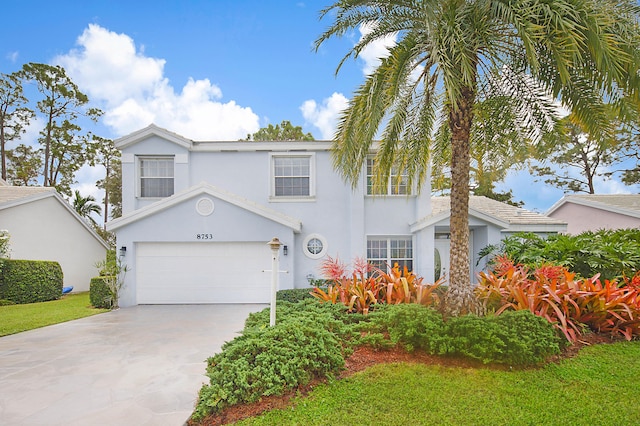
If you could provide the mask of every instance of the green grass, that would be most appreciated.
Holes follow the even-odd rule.
[[[640,425],[640,405],[637,398],[640,387],[640,341],[600,345],[583,349],[578,357],[536,369],[509,371],[403,364],[378,365],[348,378],[318,387],[306,397],[297,399],[295,407],[268,412],[261,416],[243,421],[239,425],[464,425]]]
[[[37,303],[4,306],[0,306],[0,336],[4,336],[59,323],[97,314],[108,311],[104,309],[97,309],[92,307],[89,300],[89,292],[80,293],[65,295],[61,299],[53,301]]]

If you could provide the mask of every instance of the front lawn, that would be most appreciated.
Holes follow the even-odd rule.
[[[486,368],[467,368],[417,364],[381,364],[342,380],[319,386],[306,397],[299,397],[290,408],[274,411],[237,423],[243,425],[472,425],[635,425],[640,424],[640,406],[637,401],[638,387],[637,379],[640,375],[640,341],[597,345],[583,349],[577,357],[536,369],[509,371]]]
[[[0,306],[0,336],[4,336],[59,323],[81,318],[109,311],[105,309],[97,309],[92,307],[89,300],[89,292],[84,292],[66,295],[58,300],[45,302],[4,306]]]

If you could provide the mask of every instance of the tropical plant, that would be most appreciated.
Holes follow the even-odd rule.
[[[406,266],[401,271],[397,262],[387,272],[370,264],[364,259],[358,258],[354,261],[353,272],[349,273],[346,265],[338,259],[328,256],[321,265],[321,269],[328,282],[326,290],[316,286],[310,294],[322,302],[341,303],[348,307],[349,311],[367,315],[374,304],[389,304],[412,303],[438,307],[440,303],[440,298],[436,291],[442,283],[442,279],[433,284],[423,283],[423,278],[408,270]]]
[[[568,271],[565,267],[556,265],[545,265],[531,272],[526,266],[515,264],[507,258],[502,257],[493,271],[480,273],[480,281],[475,293],[489,311],[495,311],[496,316],[511,310],[527,310],[547,320],[563,333],[567,340],[573,342],[579,339],[587,327],[595,331],[615,335],[619,334],[630,340],[635,336],[640,335],[640,289],[637,285],[639,275],[635,274],[632,278],[626,279],[621,287],[616,280],[600,280],[598,275],[591,278],[576,279],[576,274]]]
[[[443,146],[451,147],[451,265],[446,307],[449,314],[456,315],[478,309],[469,278],[469,233],[468,220],[470,136],[477,103],[489,99],[499,99],[503,109],[515,118],[513,126],[527,140],[538,142],[543,133],[551,129],[558,110],[553,100],[558,100],[575,114],[591,133],[597,135],[612,131],[603,107],[603,98],[620,107],[637,109],[639,98],[640,37],[637,22],[639,11],[636,1],[590,0],[560,0],[551,2],[490,0],[423,0],[340,0],[322,10],[321,17],[330,17],[334,20],[315,42],[316,50],[326,41],[365,28],[364,34],[338,65],[338,71],[348,57],[358,57],[364,49],[381,40],[392,38],[397,41],[354,95],[340,120],[334,142],[334,165],[353,186],[358,185],[362,168],[376,138],[381,140],[376,150],[375,182],[379,185],[387,181],[392,169],[407,171],[410,184],[422,185],[427,180],[430,157],[438,158]],[[492,126],[489,120],[482,125]]]
[[[640,229],[621,229],[619,230],[609,230],[589,231],[576,235],[558,234],[545,237],[531,233],[517,233],[505,238],[498,244],[485,247],[480,253],[480,257],[489,257],[489,266],[497,264],[492,259],[496,259],[498,264],[502,263],[501,255],[505,255],[516,263],[520,263],[526,265],[533,270],[546,263],[565,266],[582,277],[591,277],[598,274],[605,280],[619,279],[625,276],[633,276],[636,271],[640,270]]]
[[[444,276],[432,284],[423,284],[423,277],[417,277],[415,273],[408,271],[406,264],[401,271],[397,262],[387,272],[378,268],[374,269],[381,278],[382,295],[382,300],[388,304],[415,303],[430,306],[438,306],[440,302],[439,296],[436,292],[436,289],[441,286],[444,281]]]
[[[82,196],[79,190],[74,190],[73,206],[74,210],[82,217],[88,220],[92,224],[97,227],[97,223],[93,217],[92,218],[92,213],[101,214],[102,210],[101,206],[99,204],[95,203],[96,199],[92,195]]]
[[[116,256],[110,253],[107,254],[107,259],[96,263],[96,266],[100,272],[100,276],[97,283],[99,287],[96,291],[103,300],[101,305],[93,304],[97,307],[105,307],[115,309],[119,308],[119,301],[120,293],[125,284],[125,279],[126,275],[129,270],[128,266],[122,261],[121,257]]]
[[[311,294],[322,302],[329,302],[334,304],[339,302],[347,306],[349,312],[355,312],[364,314],[368,314],[371,306],[379,302],[382,286],[380,274],[374,273],[368,273],[374,269],[364,259],[358,258],[354,261],[353,273],[348,274],[346,265],[337,258],[331,258],[329,255],[323,262],[321,268],[329,282],[326,291],[316,286]]]

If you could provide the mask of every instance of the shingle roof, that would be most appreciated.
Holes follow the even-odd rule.
[[[636,217],[640,217],[640,194],[573,194],[566,195],[558,202],[552,206],[546,214],[550,214],[566,202],[571,202],[592,207]]]
[[[32,197],[35,197],[39,195],[43,195],[47,193],[55,194],[56,191],[55,188],[49,187],[39,187],[17,186],[4,186],[0,185],[0,204],[8,203]]]
[[[538,213],[504,203],[482,196],[470,196],[469,201],[469,208],[471,212],[475,211],[487,215],[507,224],[516,225],[566,225],[566,222],[553,218],[548,217]],[[450,210],[450,196],[431,197],[432,214],[430,216],[434,217],[440,214],[444,214]]]

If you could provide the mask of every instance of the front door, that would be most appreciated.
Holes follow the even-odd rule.
[[[450,266],[450,235],[447,233],[435,233],[434,256],[434,277],[436,282],[440,277],[444,277],[443,285],[448,285],[449,272]],[[473,230],[470,230],[469,239],[469,254],[470,264],[469,268],[470,278],[473,274],[473,264],[471,260],[473,257],[472,246],[473,248]]]
[[[434,280],[436,281],[443,276],[445,280],[444,284],[446,285],[448,279],[448,275],[450,260],[450,240],[448,234],[436,234],[434,255],[435,255],[434,269],[435,267]]]

